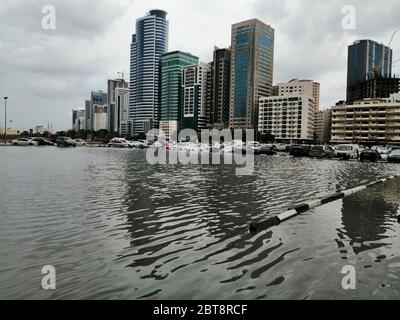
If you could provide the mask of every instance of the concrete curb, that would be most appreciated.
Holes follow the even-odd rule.
[[[379,184],[384,183],[395,178],[400,177],[400,175],[394,175],[377,181],[366,185],[364,185],[340,192],[324,197],[324,198],[306,202],[284,212],[280,214],[270,218],[264,221],[256,223],[251,223],[249,227],[249,231],[255,233],[269,228],[277,225],[284,221],[294,217],[309,210],[334,201],[339,200],[366,189]]]

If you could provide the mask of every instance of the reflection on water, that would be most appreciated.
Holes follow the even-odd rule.
[[[144,151],[85,148],[73,150],[50,148],[10,148],[1,148],[0,184],[0,298],[54,298],[191,299],[310,299],[349,298],[398,298],[400,269],[397,219],[400,190],[399,179],[311,211],[273,228],[255,235],[247,232],[248,222],[277,214],[298,203],[375,180],[400,171],[397,165],[292,158],[284,156],[256,156],[255,175],[235,177],[235,168],[227,165],[151,165],[146,164]],[[352,292],[342,290],[340,269],[346,264],[355,264],[359,288]],[[57,271],[57,290],[49,292],[40,289],[41,266],[53,264]]]
[[[340,231],[341,236],[350,238],[353,249],[355,254],[368,250],[381,247],[390,244],[393,239],[386,239],[391,237],[387,231],[393,231],[393,225],[396,219],[396,214],[399,207],[400,186],[398,179],[395,183],[389,182],[384,186],[376,188],[369,192],[362,192],[343,200],[342,213],[342,221],[343,227]]]

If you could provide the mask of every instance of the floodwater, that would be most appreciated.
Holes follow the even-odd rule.
[[[399,231],[400,179],[396,179],[307,212],[270,229],[253,235],[247,231],[248,224],[280,213],[296,204],[400,173],[400,165],[383,163],[369,163],[301,158],[295,159],[284,155],[255,157],[255,173],[250,176],[236,176],[234,165],[148,165],[144,150],[88,148],[64,149],[53,147],[1,147],[0,153],[0,299],[396,299],[400,298],[400,264]],[[42,268],[47,264],[56,268],[56,290],[42,290]],[[344,290],[342,269],[347,266],[354,266],[356,289]]]

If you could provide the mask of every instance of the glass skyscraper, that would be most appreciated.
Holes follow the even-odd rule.
[[[258,105],[260,97],[270,96],[272,93],[273,69],[274,47],[274,29],[257,19],[253,19],[237,23],[232,26],[231,45],[231,79],[230,102],[230,117],[229,124],[231,128],[253,129],[256,128],[258,121]]]
[[[206,128],[210,121],[211,103],[211,69],[210,65],[201,62],[197,64],[184,67],[183,72],[183,106],[182,129],[191,129],[198,132]]]
[[[214,50],[212,66],[212,76],[211,109],[211,124],[215,126],[224,128],[228,127],[229,119],[230,76],[231,68],[231,51],[228,49],[223,49],[215,48]]]
[[[161,115],[161,121],[180,121],[183,100],[182,89],[183,66],[192,65],[198,63],[198,58],[190,54],[179,51],[173,51],[163,55],[162,60],[162,73]]]
[[[357,99],[368,98],[376,98],[373,96],[364,96],[360,93],[368,91],[366,90],[362,90],[362,84],[374,79],[384,79],[391,78],[392,66],[392,49],[384,45],[371,40],[358,40],[348,47],[348,60],[347,83],[347,101],[353,101]]]
[[[151,10],[147,15],[136,20],[136,34],[132,35],[131,53],[130,82],[129,111],[129,117],[132,121],[133,125],[133,133],[144,133],[153,128],[158,128],[160,116],[161,94],[161,56],[168,51],[168,22],[166,18],[167,13],[162,10]]]

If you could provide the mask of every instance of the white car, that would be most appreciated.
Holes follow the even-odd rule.
[[[358,159],[359,155],[360,155],[361,151],[360,147],[358,145],[350,144],[342,144],[336,146],[335,149],[337,157],[347,159]]]
[[[87,144],[85,141],[85,140],[78,138],[73,140],[78,144],[75,145],[80,146],[86,146]]]
[[[29,138],[19,138],[12,141],[11,144],[15,146],[38,146],[38,142],[35,141]]]
[[[261,144],[257,141],[248,141],[246,144],[247,147],[260,147]]]
[[[127,140],[124,138],[114,138],[110,140],[110,141],[107,145],[108,147],[117,148],[127,148],[131,147]]]

